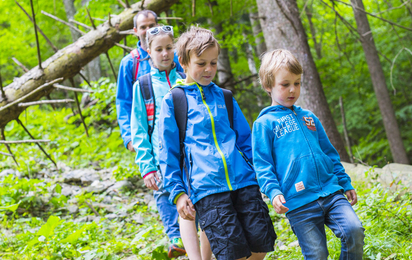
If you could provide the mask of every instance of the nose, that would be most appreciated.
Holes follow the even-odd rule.
[[[212,67],[209,63],[207,66],[206,64],[205,71],[208,72],[212,70]]]
[[[293,84],[290,89],[290,93],[295,93],[296,88]]]

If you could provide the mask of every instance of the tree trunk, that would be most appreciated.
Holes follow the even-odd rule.
[[[365,9],[362,0],[351,0],[358,31],[371,77],[372,82],[382,117],[384,126],[394,161],[397,163],[409,164],[409,160],[406,153],[401,137],[400,131],[398,125],[392,105],[387,87],[383,70],[380,61],[368,20],[366,14],[361,11]]]
[[[218,60],[217,67],[217,73],[219,84],[219,86],[230,90],[231,90],[233,93],[235,89],[233,84],[234,80],[234,79],[231,68],[229,56],[229,52],[227,48],[221,48]],[[220,24],[215,25],[214,26],[216,33],[216,35],[221,33],[223,31],[221,22]],[[224,41],[224,36],[223,39]]]
[[[257,0],[258,8],[266,44],[268,49],[271,50],[282,48],[291,51],[301,63],[304,71],[302,81],[301,94],[297,104],[314,112],[323,125],[328,136],[331,142],[340,155],[342,161],[349,162],[349,157],[344,145],[343,141],[338,131],[327,102],[323,89],[319,74],[310,51],[306,34],[300,18],[296,0]]]
[[[19,114],[26,108],[20,107],[17,104],[4,108],[8,104],[29,94],[45,83],[61,77],[67,79],[76,75],[81,69],[84,66],[101,54],[113,47],[115,43],[120,41],[126,36],[118,33],[133,28],[133,17],[141,8],[141,1],[127,9],[117,16],[111,18],[111,25],[107,21],[85,35],[72,44],[59,51],[42,63],[43,71],[37,66],[26,73],[21,77],[16,79],[9,85],[4,88],[7,99],[0,97],[0,128],[4,127],[7,123],[18,118]],[[150,1],[145,1],[145,8],[159,13],[168,9],[179,0],[152,0]],[[53,89],[52,85],[25,98],[24,102],[39,100],[42,97],[48,95]]]
[[[99,56],[87,64],[87,67],[85,67],[86,73],[86,77],[89,81],[97,81],[101,76],[100,58]],[[67,20],[74,19],[74,15],[77,13],[76,9],[74,5],[74,0],[63,0],[66,13]],[[77,31],[70,27],[71,34],[72,36],[73,42],[78,40],[81,36],[81,34]]]
[[[257,13],[250,13],[249,15],[251,26],[252,24],[252,31],[255,38],[256,48],[256,52],[257,50],[256,56],[259,57],[265,52],[266,52],[266,45],[263,37],[258,35],[262,32],[262,30],[261,25],[259,21],[259,14]]]
[[[316,37],[316,30],[314,25],[312,21],[313,9],[313,3],[310,3],[305,10],[306,15],[308,19],[309,24],[313,42],[314,42],[314,45],[318,60],[322,58],[321,49],[321,44],[317,42]]]

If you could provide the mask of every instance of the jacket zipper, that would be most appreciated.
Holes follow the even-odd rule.
[[[219,146],[216,135],[214,120],[213,116],[210,109],[205,100],[205,96],[203,90],[202,86],[201,88],[196,82],[196,84],[201,94],[202,101],[206,108],[210,116],[211,123],[212,127],[212,131],[215,145],[220,155],[221,155],[225,171],[225,175],[228,187],[232,191],[233,189],[230,182],[228,171],[228,169],[225,157]]]
[[[169,85],[169,89],[170,88],[172,87],[170,82],[169,77],[167,70],[165,70],[166,76],[167,81]]]
[[[247,164],[253,169],[255,168],[253,166],[247,158],[240,149],[237,145],[237,144],[235,145],[238,151],[241,155]]]
[[[315,157],[309,141],[306,135],[303,127],[302,126],[302,125],[297,117],[297,113],[294,111],[293,106],[291,109],[294,114],[297,121],[300,126],[304,136],[307,142],[307,143],[312,155],[316,169],[317,177],[319,186],[322,191],[322,185],[320,183],[319,174]]]

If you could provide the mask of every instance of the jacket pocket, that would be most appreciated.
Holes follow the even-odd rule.
[[[218,209],[214,209],[207,212],[202,216],[200,218],[200,226],[205,232],[210,242],[212,252],[216,255],[228,246],[228,238],[224,228],[220,221]]]
[[[237,145],[236,143],[235,147],[236,145],[236,148],[240,154],[247,165],[253,170],[254,170],[254,168],[252,164],[247,158],[241,150]]]
[[[323,154],[319,154],[319,158],[320,157],[322,158],[320,159],[323,163],[323,167],[327,170],[328,173],[333,173],[334,165],[331,159],[326,155],[322,153]]]

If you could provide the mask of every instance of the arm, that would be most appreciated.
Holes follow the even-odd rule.
[[[135,162],[139,167],[141,174],[143,178],[152,173],[156,173],[157,169],[154,163],[153,148],[149,138],[148,130],[147,115],[144,101],[141,92],[138,80],[133,87],[133,100],[131,108],[131,137],[134,148],[136,152]]]
[[[322,150],[332,161],[334,166],[333,172],[337,176],[339,184],[344,188],[345,193],[350,190],[355,190],[351,184],[351,180],[348,174],[346,173],[344,168],[340,161],[340,156],[336,150],[330,142],[324,129],[321,123],[318,118],[314,115],[319,141],[319,143]]]
[[[185,186],[182,177],[182,173],[180,167],[180,159],[179,130],[175,119],[173,102],[171,93],[169,92],[164,98],[162,103],[159,121],[159,162],[162,173],[164,177],[164,187],[170,194],[169,199],[172,204],[176,204],[177,200],[181,195],[186,193]]]
[[[116,100],[116,106],[118,123],[121,131],[121,135],[124,142],[125,147],[127,148],[128,144],[131,140],[130,125],[131,110],[133,94],[133,82],[132,75],[133,59],[126,58],[130,56],[127,56],[122,59],[119,69],[117,85]]]
[[[235,99],[233,97],[233,130],[235,131],[236,135],[236,143],[238,147],[239,147],[246,157],[252,164],[252,157],[251,136],[251,132],[250,127],[239,106]]]

